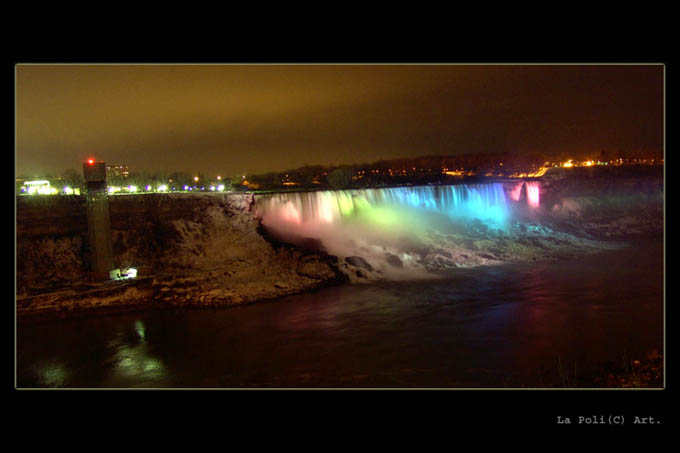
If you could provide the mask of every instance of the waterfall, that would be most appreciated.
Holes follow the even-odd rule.
[[[510,191],[510,198],[516,202],[520,202],[522,195],[522,189],[526,189],[526,199],[527,203],[530,207],[535,208],[539,207],[540,203],[539,195],[540,191],[540,183],[536,181],[522,181],[517,183]]]
[[[305,246],[309,244],[321,244],[322,248],[339,258],[341,269],[354,280],[387,278],[402,279],[431,276],[430,270],[482,264],[494,259],[481,243],[468,247],[475,240],[501,237],[508,233],[515,208],[522,210],[519,205],[538,206],[538,182],[519,182],[516,187],[501,183],[430,186],[261,194],[255,196],[254,212],[271,235],[287,242]]]
[[[533,208],[537,208],[540,204],[539,195],[539,183],[535,181],[526,181],[527,195],[527,199],[529,206]]]
[[[502,226],[508,216],[508,206],[502,184],[492,184],[441,186],[425,186],[372,189],[284,193],[261,195],[257,196],[255,210],[258,217],[278,220],[295,224],[334,223],[347,221],[359,215],[371,217],[381,214],[388,214],[386,208],[396,209],[407,208],[442,214],[454,219],[477,219]],[[370,213],[377,208],[380,212]]]

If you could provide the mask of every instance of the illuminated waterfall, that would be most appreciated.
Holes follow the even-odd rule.
[[[527,203],[530,207],[535,208],[539,207],[540,203],[540,183],[536,181],[523,181],[516,184],[510,191],[510,198],[516,202],[520,202],[523,188],[527,189],[526,190],[526,199]]]
[[[359,215],[380,222],[382,216],[407,215],[398,208],[408,208],[447,215],[451,218],[477,219],[502,226],[508,216],[508,209],[502,184],[481,184],[479,185],[426,186],[391,188],[289,193],[261,195],[256,198],[256,214],[265,220],[274,218],[280,221],[297,224],[333,223],[347,221]]]
[[[510,193],[512,200],[519,202],[521,197],[522,189],[524,186],[524,181],[517,183]]]
[[[526,181],[527,196],[527,200],[530,207],[535,208],[539,207],[540,202],[539,197],[539,188],[540,186],[538,182],[534,181]]]
[[[490,234],[496,237],[509,231],[514,210],[521,209],[525,203],[532,207],[538,206],[538,182],[519,182],[517,186],[510,186],[499,183],[431,186],[260,194],[255,196],[254,214],[274,237],[299,245],[310,244],[309,238],[317,239],[326,251],[338,257],[342,270],[352,278],[385,278],[405,279],[429,275],[426,270],[462,265],[477,265],[486,261],[490,255],[475,246],[470,251],[466,244],[471,240]],[[360,269],[361,277],[352,268],[350,263],[357,263],[358,256],[371,265]]]

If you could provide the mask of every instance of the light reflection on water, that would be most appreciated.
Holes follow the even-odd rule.
[[[558,357],[563,363],[576,363],[583,374],[605,361],[615,361],[625,354],[643,354],[653,348],[661,350],[663,338],[663,280],[661,247],[655,243],[572,261],[513,265],[461,270],[446,279],[423,282],[385,282],[368,285],[350,285],[281,299],[273,302],[220,310],[170,310],[64,320],[20,323],[17,335],[17,370],[19,387],[430,387],[539,386],[555,377]]]

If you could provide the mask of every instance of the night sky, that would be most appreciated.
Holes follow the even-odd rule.
[[[16,65],[17,142],[16,147],[17,175],[57,175],[69,167],[80,171],[83,160],[91,156],[112,164],[128,164],[131,170],[178,170],[229,175],[284,170],[308,164],[351,164],[398,157],[485,152],[597,153],[601,150],[663,149],[663,65],[584,66],[484,65]]]

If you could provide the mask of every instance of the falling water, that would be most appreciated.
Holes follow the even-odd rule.
[[[527,197],[528,203],[530,207],[535,208],[539,207],[539,183],[535,181],[526,181]]]
[[[540,183],[536,181],[522,181],[515,184],[513,188],[510,191],[510,198],[516,202],[520,202],[522,198],[523,189],[527,190],[526,191],[526,199],[527,203],[530,207],[535,208],[539,207],[540,203],[539,196],[540,187]]]
[[[326,191],[281,193],[257,195],[255,201],[255,214],[272,235],[287,242],[300,244],[309,243],[309,237],[318,240],[326,251],[342,259],[349,257],[362,257],[361,263],[368,263],[360,273],[368,278],[403,277],[400,273],[413,277],[413,272],[489,263],[489,254],[474,246],[469,251],[469,240],[489,234],[496,238],[508,229],[515,208],[526,203],[532,206],[538,203],[538,183],[522,183],[506,196],[504,185],[499,183]],[[525,186],[528,195],[520,202],[520,193]],[[350,258],[347,263],[358,261]],[[374,269],[378,274],[369,275]]]
[[[332,223],[345,222],[362,215],[379,221],[380,215],[388,216],[402,214],[407,214],[399,208],[422,210],[427,212],[443,214],[452,219],[476,219],[500,226],[508,219],[508,208],[502,184],[495,184],[440,186],[426,186],[374,189],[286,193],[258,196],[256,202],[256,213],[261,218],[298,224]],[[377,208],[378,212],[370,213]]]
[[[520,201],[521,196],[522,192],[522,188],[524,187],[524,182],[522,181],[518,183],[510,190],[510,195],[512,199],[513,200],[517,202]]]

